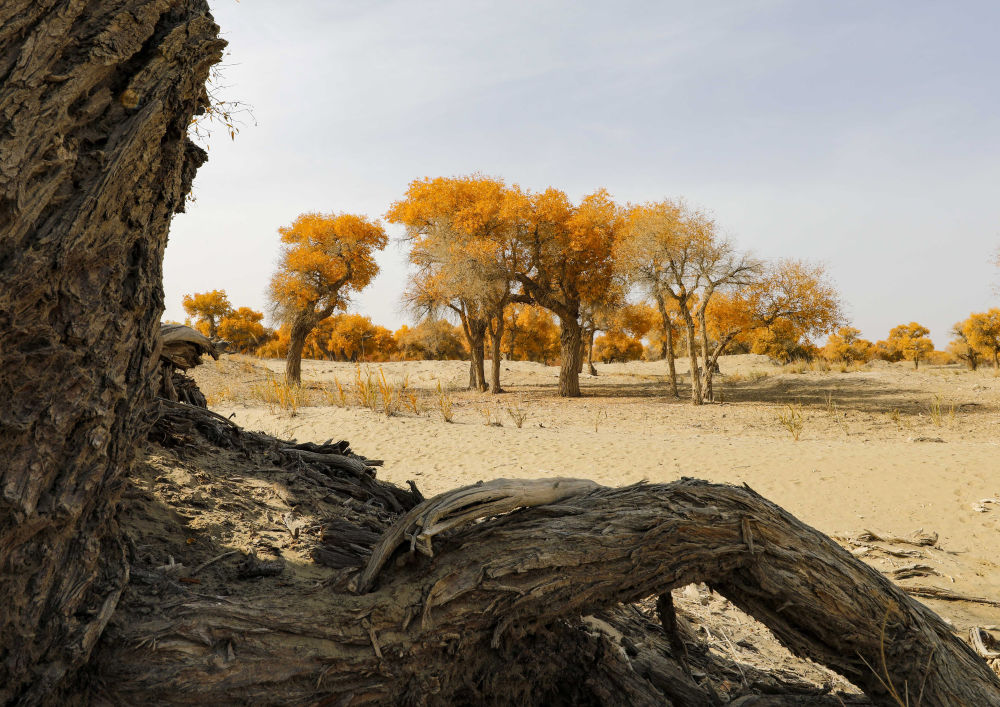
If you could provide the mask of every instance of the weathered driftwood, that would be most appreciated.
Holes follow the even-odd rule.
[[[0,457],[0,701],[38,702],[86,660],[115,606],[128,574],[114,513],[120,480],[150,422],[149,407],[156,361],[156,333],[163,305],[162,260],[170,217],[183,208],[193,175],[207,155],[185,137],[193,115],[206,107],[205,78],[225,46],[203,0],[3,0],[0,5]]]
[[[159,368],[160,380],[157,392],[159,397],[172,401],[181,402],[203,408],[207,408],[207,401],[195,382],[182,372],[202,364],[202,355],[208,354],[217,360],[222,349],[218,344],[189,326],[176,324],[161,324],[159,332]]]
[[[665,485],[641,485],[613,490],[581,482],[573,495],[494,517],[500,507],[518,506],[512,486],[483,489],[502,506],[485,503],[463,514],[461,500],[476,492],[468,488],[427,501],[399,520],[384,544],[386,551],[413,530],[441,528],[442,510],[471,524],[437,533],[433,558],[402,548],[391,566],[374,557],[370,563],[383,569],[358,587],[372,585],[368,594],[330,592],[322,618],[296,615],[279,602],[226,603],[191,597],[169,614],[133,622],[114,637],[99,666],[111,699],[129,702],[151,698],[178,703],[243,700],[303,703],[329,699],[338,704],[484,702],[540,704],[568,694],[577,700],[610,703],[670,703],[665,681],[683,691],[683,667],[664,650],[659,682],[649,678],[649,650],[604,663],[591,674],[576,662],[587,655],[575,621],[602,611],[621,619],[619,605],[702,580],[768,626],[790,649],[845,674],[878,704],[894,704],[893,694],[923,695],[923,704],[1000,705],[1000,683],[986,664],[935,615],[833,542],[750,490],[687,480]],[[524,504],[556,485],[547,480],[522,486]]]

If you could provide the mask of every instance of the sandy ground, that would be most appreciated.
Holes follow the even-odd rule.
[[[866,530],[903,536],[919,529],[939,533],[938,549],[916,561],[932,564],[939,575],[912,581],[998,601],[1000,595],[1000,379],[992,369],[970,372],[955,366],[928,366],[914,372],[911,364],[880,364],[852,372],[789,372],[760,356],[724,357],[717,386],[721,403],[696,407],[666,395],[664,362],[598,365],[599,376],[582,376],[583,398],[563,400],[556,395],[557,368],[526,362],[504,362],[502,383],[507,393],[498,396],[461,390],[468,379],[468,363],[454,361],[371,364],[370,370],[395,384],[404,381],[416,397],[417,412],[407,405],[393,417],[358,406],[354,364],[304,360],[302,376],[312,403],[293,412],[261,400],[258,388],[284,369],[282,361],[229,356],[196,369],[193,374],[215,410],[247,428],[301,441],[349,440],[358,453],[385,461],[380,477],[402,484],[412,478],[426,495],[493,477],[583,476],[608,485],[670,481],[684,476],[748,485],[822,531],[845,538]],[[928,602],[957,625],[1000,624],[1000,610],[981,604]],[[436,393],[438,382],[455,407],[453,423],[444,421]],[[802,414],[799,440],[779,420],[792,409]],[[866,558],[885,571],[915,561],[909,558]],[[336,381],[343,386],[347,403],[341,406]],[[524,415],[520,428],[513,420]]]

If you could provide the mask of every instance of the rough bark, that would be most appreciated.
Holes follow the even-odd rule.
[[[662,355],[667,360],[668,366],[668,379],[670,384],[671,394],[676,398],[680,398],[678,390],[674,351],[673,332],[673,327],[668,314],[664,298],[658,292],[656,295],[656,301],[665,335],[663,346]]]
[[[114,515],[120,480],[132,461],[135,440],[145,433],[157,359],[156,334],[163,307],[161,264],[171,215],[182,210],[194,173],[206,155],[185,137],[191,118],[208,104],[204,86],[210,65],[219,60],[224,44],[203,0],[107,0],[96,4],[66,0],[10,0],[0,6],[0,280],[0,486],[0,703],[37,704],[85,662],[114,608],[129,574]]]
[[[595,334],[595,330],[592,328],[587,331],[587,363],[589,376],[597,376],[598,372],[593,363],[593,350]]]
[[[690,314],[685,315],[686,339],[691,370],[690,374],[692,386],[692,402],[695,406],[703,404],[701,379],[699,373],[697,346],[695,342],[695,327],[694,322]]]
[[[470,390],[483,391],[488,388],[485,379],[485,335],[484,331],[477,331],[470,343],[470,378],[468,387]]]
[[[560,315],[560,353],[559,394],[563,397],[580,397],[579,374],[582,363],[582,329],[577,317]]]
[[[498,316],[494,317],[492,325],[489,330],[491,343],[491,373],[490,392],[494,394],[499,394],[504,392],[500,384],[501,360],[501,345],[505,323],[502,309]]]
[[[289,333],[289,344],[286,359],[285,380],[290,385],[301,385],[301,361],[306,339],[314,325],[300,318],[294,322]]]
[[[713,382],[712,376],[714,363],[710,363],[710,354],[705,307],[701,306],[698,311],[699,325],[701,337],[701,343],[703,366],[703,399],[710,402],[714,401]],[[709,296],[711,292],[706,292],[705,297]]]
[[[835,669],[863,688],[877,704],[896,704],[891,692],[923,696],[922,704],[1000,705],[1000,683],[987,665],[934,614],[830,540],[748,489],[690,481],[609,489],[588,481],[548,479],[531,482],[499,480],[450,492],[413,507],[369,550],[356,547],[358,532],[343,544],[371,555],[351,594],[342,581],[326,582],[323,620],[301,615],[277,596],[248,601],[200,594],[179,586],[164,611],[159,598],[117,625],[99,659],[103,697],[115,703],[153,702],[179,704],[246,702],[368,704],[717,704],[719,700],[700,688],[664,634],[649,625],[629,628],[628,611],[617,606],[701,580],[768,625],[791,650]],[[587,632],[586,625],[609,625],[608,640]]]

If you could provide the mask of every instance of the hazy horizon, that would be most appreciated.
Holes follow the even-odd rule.
[[[947,6],[926,2],[719,2],[703,4],[625,2],[611,7],[564,2],[383,2],[363,3],[303,1],[274,5],[216,0],[212,8],[229,44],[221,95],[251,104],[258,125],[247,124],[233,143],[220,130],[209,140],[210,157],[193,184],[197,201],[174,219],[164,267],[166,319],[183,320],[182,294],[224,288],[233,304],[264,310],[264,292],[278,253],[278,229],[305,211],[344,211],[380,217],[413,178],[483,172],[529,188],[561,187],[574,199],[603,186],[621,203],[680,196],[714,214],[724,233],[760,257],[805,259],[824,263],[843,296],[847,317],[870,340],[885,339],[891,326],[916,320],[929,327],[937,349],[946,347],[951,324],[999,303],[1000,271],[988,261],[1000,246],[996,185],[1000,176],[1000,138],[993,124],[1000,102],[993,87],[1000,50],[993,41],[1000,7],[986,2]],[[393,330],[410,320],[398,301],[406,276],[405,251],[392,243],[379,258],[383,272],[350,308]]]

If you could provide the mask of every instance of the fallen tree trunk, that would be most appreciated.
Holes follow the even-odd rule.
[[[878,704],[895,704],[896,695],[921,695],[924,705],[1000,705],[1000,683],[987,665],[934,614],[830,540],[750,490],[695,481],[611,489],[580,481],[492,482],[442,495],[415,507],[384,534],[354,583],[363,594],[348,592],[343,574],[331,575],[319,615],[302,615],[280,597],[234,600],[221,596],[181,595],[171,602],[169,611],[116,626],[97,666],[108,700],[124,702],[153,701],[178,704],[243,701],[346,704],[401,703],[640,703],[715,704],[719,700],[701,689],[669,646],[669,635],[645,627],[630,649],[614,629],[598,641],[582,617],[595,616],[610,626],[622,626],[628,614],[617,606],[701,580],[768,625],[786,646],[845,675]]]

